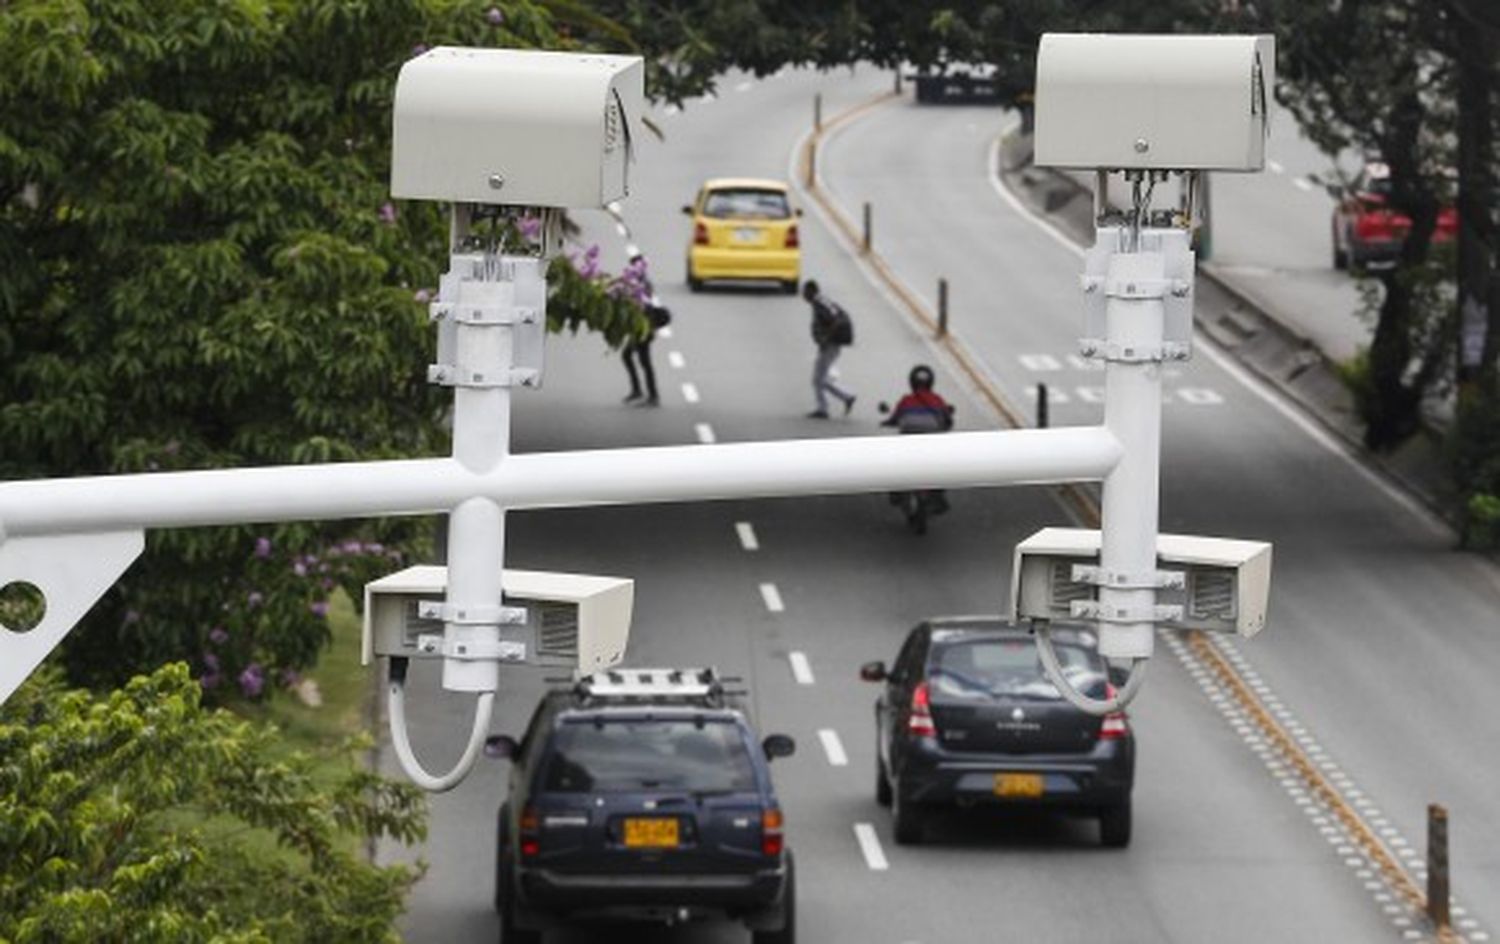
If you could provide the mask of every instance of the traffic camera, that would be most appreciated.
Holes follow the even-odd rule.
[[[644,67],[640,57],[503,49],[436,47],[404,63],[395,90],[391,191],[392,197],[475,204],[564,208],[599,208],[628,194],[633,142],[644,107]]]
[[[1167,534],[1157,535],[1157,569],[1148,575],[1107,575],[1099,565],[1102,541],[1100,530],[1044,528],[1016,546],[1011,585],[1011,620],[1053,620],[1110,618],[1098,599],[1100,586],[1148,585],[1156,590],[1159,624],[1174,629],[1197,629],[1253,637],[1265,626],[1269,595],[1272,546],[1263,542]]]
[[[1265,163],[1269,97],[1275,85],[1275,37],[1243,35],[1124,35],[1052,33],[1041,37],[1037,66],[1034,162],[1039,166],[1126,171],[1260,171]]]
[[[499,652],[502,661],[594,673],[617,665],[624,657],[630,629],[634,585],[633,580],[611,577],[505,569],[502,573],[503,602],[498,615],[501,630]],[[447,567],[418,564],[365,585],[362,663],[368,665],[374,657],[431,658],[468,655],[444,640],[445,616],[460,622],[470,616],[466,613],[446,613]]]

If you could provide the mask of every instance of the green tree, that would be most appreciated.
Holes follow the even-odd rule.
[[[458,0],[19,0],[0,10],[0,250],[0,479],[403,457],[443,451],[445,397],[424,381],[432,334],[423,304],[446,260],[446,222],[438,206],[389,203],[387,185],[393,86],[401,63],[426,46],[442,44],[569,48],[546,4],[520,0],[495,4]],[[324,636],[316,605],[334,581],[358,596],[358,567],[287,587],[295,560],[355,541],[421,546],[424,522],[402,521],[343,527],[308,525],[151,533],[144,555],[73,636],[65,654],[74,679],[114,683],[171,658],[201,659],[214,629],[255,622],[264,627],[242,659],[270,674],[307,665]],[[609,281],[554,264],[553,326],[596,329],[616,344],[641,325],[639,304],[606,291]],[[270,539],[282,570],[247,582],[245,562],[259,537]]]
[[[64,688],[55,671],[45,671],[25,684],[0,711],[0,940],[23,942],[167,941],[311,942],[399,940],[392,926],[416,872],[403,866],[377,867],[366,862],[357,843],[385,836],[409,843],[424,836],[422,800],[416,788],[384,782],[351,757],[348,768],[330,783],[312,776],[309,757],[281,752],[272,730],[200,705],[199,686],[180,663],[139,678],[104,698]]]

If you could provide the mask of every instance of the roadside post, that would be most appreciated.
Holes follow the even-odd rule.
[[[1049,427],[1049,415],[1048,388],[1045,383],[1038,383],[1036,389],[1036,427],[1044,429]]]
[[[429,382],[454,389],[452,454],[443,457],[0,482],[0,592],[19,584],[39,592],[46,610],[29,633],[0,626],[0,701],[12,693],[142,552],[146,529],[448,513],[447,571],[365,588],[367,601],[410,593],[413,613],[366,632],[364,658],[388,658],[391,740],[409,778],[430,791],[450,790],[472,767],[489,727],[502,669],[547,664],[526,630],[537,616],[507,591],[507,577],[549,590],[548,576],[504,571],[506,515],[510,510],[944,488],[1103,482],[1103,518],[1100,530],[1047,528],[1017,545],[1012,572],[1011,614],[1035,623],[1039,655],[1054,685],[1073,703],[1096,715],[1118,711],[1140,690],[1156,627],[1206,629],[1252,636],[1265,626],[1272,548],[1259,542],[1158,534],[1162,364],[1190,354],[1193,265],[1188,232],[1152,208],[1152,189],[1170,175],[1215,170],[1255,171],[1263,164],[1266,92],[1274,77],[1274,47],[1269,37],[1049,35],[1042,39],[1037,82],[1037,164],[1124,173],[1134,197],[1123,217],[1097,219],[1097,243],[1085,260],[1083,355],[1105,362],[1104,422],[1091,426],[512,454],[509,448],[512,392],[541,387],[544,371],[547,264],[560,246],[562,209],[604,207],[627,194],[644,105],[642,60],[638,57],[439,47],[405,62],[396,86],[391,189],[394,198],[438,201],[451,206],[448,268],[429,312],[439,336]],[[442,659],[442,687],[475,697],[473,728],[460,760],[445,775],[428,774],[412,752],[405,726],[406,669],[410,658]],[[1102,655],[1130,665],[1129,677],[1112,697],[1097,700],[1075,690],[1062,673],[1049,635],[1054,617],[1096,621]],[[611,619],[594,622],[593,669],[622,659],[629,618],[623,589],[581,579],[552,594],[559,601],[609,598]],[[480,218],[540,221],[539,245],[519,247]]]
[[[1448,815],[1445,806],[1436,803],[1428,805],[1427,892],[1427,915],[1437,929],[1441,931],[1451,925],[1451,904],[1448,835]]]
[[[862,204],[862,218],[863,222],[862,235],[862,252],[867,255],[872,249],[872,204],[867,201]]]
[[[938,280],[938,326],[937,337],[941,339],[948,335],[949,325],[949,283],[945,277]]]

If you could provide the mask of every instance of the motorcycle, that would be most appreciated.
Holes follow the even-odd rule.
[[[927,530],[929,517],[946,513],[951,509],[944,489],[917,489],[889,492],[890,503],[900,509],[911,532],[922,536]],[[892,420],[887,420],[885,424],[895,426],[901,434],[923,434],[947,431],[952,427],[953,406],[949,405],[945,417],[926,412],[906,413]],[[892,410],[888,403],[882,402],[877,406],[882,414],[889,414]]]

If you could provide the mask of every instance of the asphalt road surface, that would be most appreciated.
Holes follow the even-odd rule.
[[[892,657],[908,626],[927,615],[1001,611],[1013,544],[1040,526],[1075,523],[1048,489],[955,492],[953,512],[916,539],[881,495],[511,513],[509,565],[630,576],[638,582],[629,664],[713,665],[747,680],[761,733],[793,734],[799,753],[773,766],[799,868],[799,933],[812,942],[1063,941],[1399,941],[1416,926],[1338,829],[1273,757],[1185,649],[1163,643],[1132,715],[1140,749],[1133,844],[1127,851],[1102,850],[1090,820],[945,821],[928,845],[896,848],[873,794],[873,688],[856,680],[860,662]],[[1489,782],[1500,731],[1479,697],[1500,673],[1500,584],[1493,570],[1448,551],[1452,539],[1203,346],[1167,379],[1162,529],[1276,541],[1276,569],[1269,629],[1233,651],[1262,693],[1397,849],[1420,845],[1424,804],[1445,801],[1451,813],[1460,926],[1478,941],[1500,916],[1500,793]],[[618,358],[592,337],[552,339],[545,390],[517,396],[515,450],[531,451],[876,433],[876,401],[897,397],[912,363],[933,362],[964,427],[993,425],[983,407],[810,210],[803,222],[804,270],[855,314],[858,340],[839,366],[860,399],[848,419],[809,421],[811,352],[805,303],[782,295],[726,291],[690,296],[681,282],[688,223],[679,210],[706,176],[787,176],[791,149],[810,124],[813,94],[823,93],[825,116],[890,87],[890,74],[867,69],[724,80],[717,98],[659,118],[667,141],[646,140],[625,218],[675,319],[653,348],[664,404],[653,410],[620,405],[627,384]],[[995,193],[984,160],[1005,116],[992,108],[919,108],[906,100],[877,108],[823,145],[823,179],[846,207],[875,203],[878,247],[910,285],[927,295],[940,274],[953,283],[955,325],[1006,397],[1021,405],[1040,379],[1052,386],[1054,424],[1099,422],[1101,377],[1070,358],[1078,331],[1077,256],[1036,228]],[[382,859],[421,858],[430,868],[413,893],[403,930],[411,941],[493,941],[494,814],[503,798],[505,768],[484,760],[462,786],[433,800],[430,838],[420,849],[382,849]],[[452,763],[468,730],[470,701],[439,692],[435,672],[415,672],[409,699],[413,744],[432,770]],[[746,941],[741,929],[710,924],[665,931],[581,931],[549,936],[549,941]],[[513,671],[499,700],[494,729],[519,735],[543,683],[537,672]],[[584,222],[615,265],[624,241],[602,213]]]

